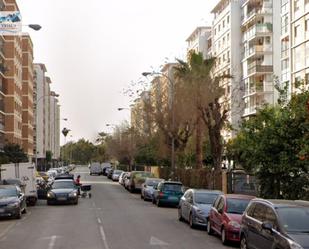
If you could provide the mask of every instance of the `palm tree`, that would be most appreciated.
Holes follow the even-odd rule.
[[[203,133],[204,129],[203,125],[203,121],[206,126],[210,143],[210,149],[214,164],[214,168],[221,171],[221,167],[223,147],[221,135],[221,131],[227,118],[227,110],[220,100],[223,96],[224,90],[220,85],[220,81],[224,78],[231,78],[227,74],[216,78],[213,74],[213,70],[216,58],[204,59],[201,53],[197,53],[191,50],[188,57],[188,63],[178,59],[179,66],[176,69],[175,77],[176,77],[181,85],[179,94],[182,95],[183,102],[186,106],[188,115],[193,116],[196,121],[196,163],[197,168],[201,168],[203,163],[203,152],[202,148],[203,142]]]

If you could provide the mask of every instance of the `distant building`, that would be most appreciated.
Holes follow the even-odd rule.
[[[212,44],[208,44],[212,41],[210,40],[212,28],[210,27],[197,27],[190,35],[186,40],[188,45],[187,50],[190,51],[194,51],[197,53],[202,53],[202,54],[205,59],[209,57],[209,48],[211,45]]]

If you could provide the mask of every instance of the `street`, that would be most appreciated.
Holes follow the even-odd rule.
[[[142,201],[139,194],[131,194],[116,182],[114,183],[102,176],[89,176],[88,168],[76,168],[74,173],[81,175],[82,183],[88,182],[92,184],[92,198],[80,198],[78,206],[68,205],[47,206],[45,201],[41,201],[34,207],[28,208],[28,213],[20,220],[10,220],[4,219],[0,220],[0,248],[5,249],[9,248],[20,249],[118,249],[185,249],[205,249],[234,248],[222,246],[220,239],[214,236],[208,236],[205,230],[191,229],[187,224],[178,221],[176,208],[158,208],[150,203]]]

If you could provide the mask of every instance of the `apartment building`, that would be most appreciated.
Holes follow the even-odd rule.
[[[4,104],[4,110],[5,116],[4,121],[5,143],[14,143],[18,144],[22,147],[22,54],[22,36],[4,36],[2,40],[3,42],[3,48],[4,56],[3,60],[4,72],[3,82]],[[4,6],[4,11],[17,11],[19,10],[15,0],[6,0]]]
[[[242,118],[243,110],[243,100],[242,98],[244,89],[242,79],[241,56],[242,43],[241,34],[241,7],[244,1],[245,0],[220,0],[211,12],[214,16],[212,27],[211,47],[210,52],[212,56],[217,58],[215,68],[213,72],[215,76],[231,75],[232,78],[222,80],[222,86],[225,90],[224,98],[222,98],[222,102],[224,101],[230,111],[229,112],[228,120],[234,129],[238,127]],[[234,135],[234,131],[224,130],[222,135],[226,141]]]
[[[244,99],[245,107],[243,116],[246,117],[256,114],[257,110],[266,104],[275,104],[277,98],[274,86],[274,76],[280,77],[281,73],[281,67],[280,63],[281,55],[280,47],[281,31],[280,6],[280,1],[264,0],[248,0],[242,6],[242,21],[241,25],[242,31],[242,44],[243,49],[242,60],[242,69],[243,73],[242,78],[245,88]]]
[[[139,98],[135,99],[134,103],[131,107],[131,126],[135,128],[139,133],[146,136],[151,134],[151,130],[150,103],[150,92],[148,91],[144,91],[140,94]]]
[[[31,38],[28,34],[23,34],[22,39],[22,53],[23,51],[22,60],[22,147],[25,153],[31,158],[33,155],[33,138],[34,134],[33,129],[34,118],[33,88],[34,80],[33,73],[34,75],[33,58],[33,46]]]
[[[49,100],[50,105],[49,112],[50,117],[49,120],[50,124],[49,129],[49,134],[50,148],[49,148],[52,153],[52,160],[56,160],[60,158],[60,107],[58,103],[58,99],[54,96],[58,95],[54,92],[51,92],[50,101]]]
[[[290,20],[285,21],[289,24],[290,22],[290,30],[289,34],[290,40],[290,46],[291,52],[290,56],[291,64],[290,62],[291,72],[291,92],[295,92],[295,82],[304,80],[308,87],[309,79],[309,0],[282,0],[281,8],[282,12],[285,11],[288,13]]]
[[[197,53],[202,53],[204,58],[209,58],[209,50],[211,39],[210,40],[212,28],[211,27],[201,26],[202,27],[197,27],[190,35],[186,40],[188,46],[187,47],[187,51],[194,51]]]

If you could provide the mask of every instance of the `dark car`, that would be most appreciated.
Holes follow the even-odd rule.
[[[74,180],[74,175],[67,173],[62,173],[64,174],[60,174],[55,177],[55,180],[67,179],[71,179]]]
[[[240,226],[241,220],[243,213],[247,207],[251,199],[255,198],[254,196],[231,194],[224,194],[218,196],[210,210],[209,216],[207,224],[207,231],[210,236],[214,231],[221,236],[221,240],[223,244],[225,244],[230,241],[239,242],[240,240]]]
[[[24,195],[19,187],[15,185],[0,185],[0,217],[14,217],[18,219],[20,219],[22,215],[22,213],[26,213],[26,199]]]
[[[247,248],[262,249],[309,249],[309,202],[305,201],[272,200],[255,199],[251,201],[243,215],[241,226],[241,248],[243,249]]]
[[[112,179],[112,177],[114,170],[115,169],[111,168],[108,170],[107,177],[108,179]]]
[[[47,194],[47,203],[48,205],[52,204],[61,203],[67,203],[78,204],[78,186],[76,186],[73,180],[68,179],[64,179],[62,180],[55,180]]]
[[[112,167],[110,166],[104,166],[102,170],[102,174],[105,176],[107,176],[111,168],[112,170]]]
[[[188,189],[181,198],[179,203],[178,210],[178,218],[180,221],[184,220],[189,222],[191,228],[198,226],[207,226],[207,221],[211,207],[214,201],[219,195],[224,193],[220,191],[201,189]]]
[[[154,187],[153,197],[152,200],[153,204],[156,204],[158,207],[164,204],[165,205],[169,205],[178,206],[181,196],[182,198],[183,193],[182,189],[184,185],[180,182],[170,181],[163,181],[158,184],[158,185]]]

